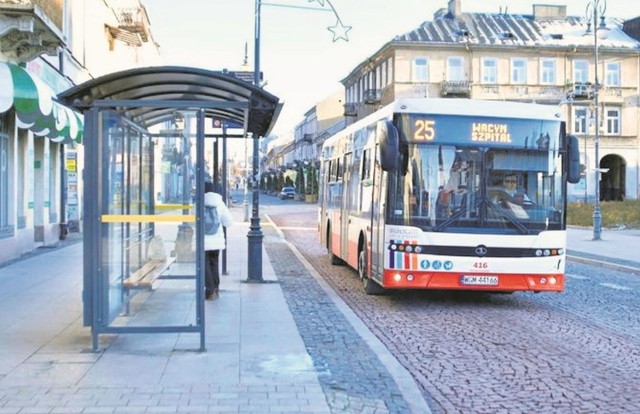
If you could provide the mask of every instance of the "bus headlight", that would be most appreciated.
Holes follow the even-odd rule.
[[[554,285],[557,283],[557,279],[554,277],[550,277],[549,280],[549,284]]]
[[[395,273],[393,277],[394,281],[396,282],[400,282],[402,278],[402,275],[398,273]]]
[[[412,274],[408,274],[406,278],[408,280],[406,281],[412,282],[414,279],[414,275]]]

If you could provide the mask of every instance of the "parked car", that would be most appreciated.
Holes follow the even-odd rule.
[[[283,200],[288,198],[293,199],[295,198],[296,192],[294,187],[283,187],[280,193],[279,197]]]

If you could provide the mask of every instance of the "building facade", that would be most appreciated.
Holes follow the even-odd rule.
[[[314,202],[317,191],[317,180],[319,164],[319,158],[323,141],[345,127],[345,119],[343,115],[343,107],[344,91],[340,89],[317,103],[305,113],[303,119],[296,125],[292,134],[280,137],[271,142],[267,150],[264,168],[263,181],[267,182],[266,177],[283,175],[283,183],[287,182],[287,177],[293,184],[300,195],[310,202]]]
[[[160,51],[151,34],[144,6],[137,0],[0,0],[0,148],[2,160],[0,171],[0,262],[10,260],[39,247],[54,244],[68,232],[81,230],[83,149],[82,116],[58,103],[55,95],[75,85],[104,74],[132,67],[155,65],[162,63]]]
[[[592,201],[598,180],[601,200],[637,199],[640,193],[640,42],[637,38],[637,25],[625,25],[623,20],[607,16],[597,25],[598,58],[596,63],[594,24],[585,17],[566,16],[566,6],[534,5],[532,15],[463,13],[461,0],[450,0],[447,8],[439,10],[432,19],[411,32],[397,36],[356,67],[342,81],[345,88],[344,114],[349,125],[398,98],[409,97],[444,97],[533,102],[557,106],[567,121],[567,130],[580,138],[582,162],[585,173],[580,183],[570,186],[570,196],[576,200]],[[595,159],[596,150],[594,116],[597,109],[599,117],[599,160]],[[599,105],[595,108],[595,78],[597,68]],[[630,30],[635,29],[636,39]]]

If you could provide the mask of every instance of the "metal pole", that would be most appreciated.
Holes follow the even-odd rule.
[[[244,177],[243,212],[243,221],[248,223],[249,219],[249,215],[248,192],[248,182],[249,178],[248,157],[248,138],[245,134],[244,141],[244,172],[245,170]]]
[[[259,207],[259,191],[257,178],[259,169],[258,162],[259,155],[258,146],[258,136],[253,134],[253,160],[252,183],[252,214],[248,236],[248,281],[253,282],[263,282],[262,271],[262,247],[263,233],[260,226]]]
[[[205,272],[204,267],[205,263],[204,238],[204,220],[200,220],[196,223],[197,229],[196,250],[197,252],[195,256],[196,262],[196,321],[200,336],[200,352],[206,352],[205,339],[205,310],[204,299],[205,301],[204,282]],[[205,126],[205,114],[203,108],[197,111],[196,126],[196,195],[195,200],[197,217],[204,217],[204,187],[205,165],[205,138],[204,134]]]
[[[254,36],[255,34],[254,51],[254,85],[260,88],[260,36],[261,14],[261,0],[256,0],[255,5],[255,29]]]
[[[594,100],[595,110],[595,131],[594,140],[595,162],[595,195],[593,215],[593,240],[601,240],[601,225],[602,219],[600,203],[600,176],[599,153],[599,130],[600,126],[599,121],[599,90],[598,67],[599,62],[598,49],[598,30],[600,29],[598,23],[598,13],[600,6],[600,0],[595,0],[592,2],[593,10],[594,43],[595,59],[595,68],[594,72],[595,82]]]
[[[227,166],[228,161],[227,148],[227,121],[223,121],[222,126],[222,159],[222,180],[221,193],[225,204],[229,205],[229,200],[230,200],[228,188],[228,176],[227,172],[228,164]],[[227,249],[223,249],[221,256],[221,271],[222,275],[228,275],[227,264]],[[225,242],[227,239],[226,228],[223,227]]]
[[[250,225],[250,229],[247,236],[248,240],[248,282],[262,282],[262,246],[263,234],[260,226],[259,207],[259,192],[257,179],[259,167],[259,150],[258,146],[260,137],[256,134],[252,134],[253,141],[252,180],[252,215]],[[255,61],[254,80],[255,86],[260,87],[260,22],[261,0],[256,0],[255,7]]]

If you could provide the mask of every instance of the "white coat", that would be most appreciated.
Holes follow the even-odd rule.
[[[233,224],[233,218],[229,210],[225,204],[220,194],[213,192],[204,193],[204,202],[205,206],[215,206],[217,210],[221,225],[221,226],[228,227]],[[205,251],[216,250],[224,250],[226,247],[224,232],[221,227],[216,234],[210,235],[204,235],[204,247]]]

